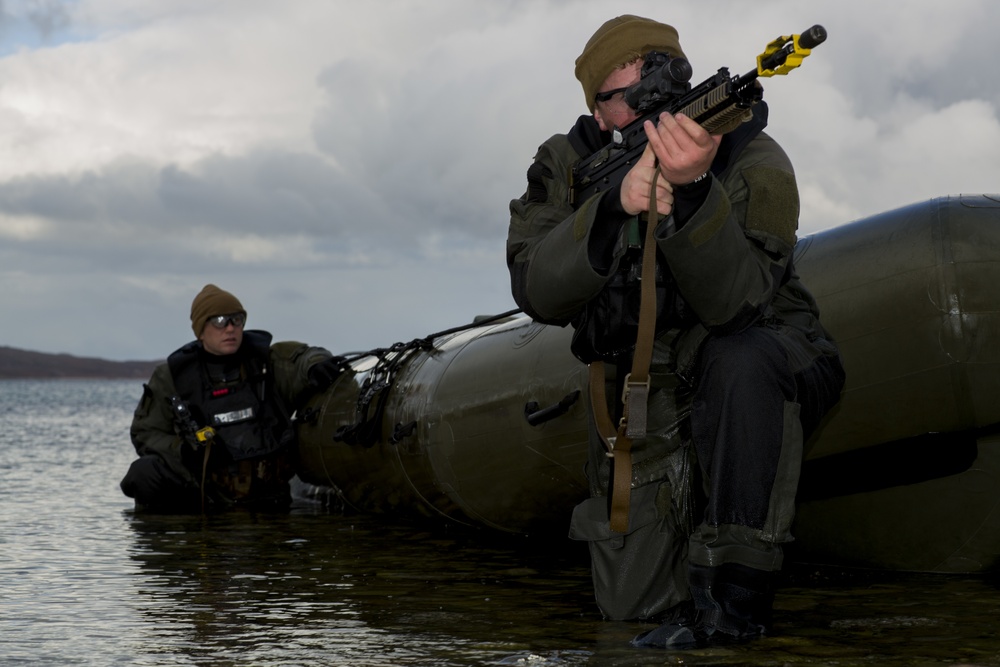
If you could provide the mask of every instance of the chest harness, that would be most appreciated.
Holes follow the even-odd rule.
[[[196,438],[203,442],[207,440],[223,446],[232,461],[263,457],[291,447],[294,442],[294,431],[286,408],[274,389],[274,381],[269,371],[268,360],[271,335],[263,331],[245,331],[243,345],[235,355],[218,360],[209,358],[198,342],[190,343],[171,354],[167,360],[181,406],[186,407],[192,421],[204,435]]]

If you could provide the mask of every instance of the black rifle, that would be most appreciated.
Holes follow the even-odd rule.
[[[643,125],[647,119],[656,124],[662,112],[686,114],[711,133],[743,114],[762,99],[762,89],[756,79],[786,73],[800,65],[811,49],[825,41],[827,34],[823,26],[815,25],[802,34],[780,37],[773,41],[757,59],[758,67],[742,76],[731,76],[725,66],[693,89],[689,82],[692,71],[687,60],[659,52],[647,53],[642,68],[640,81],[627,89],[624,94],[626,103],[639,114],[638,118],[623,129],[614,128],[612,142],[576,165],[573,170],[572,203],[578,206],[595,194],[620,184],[627,173],[642,155],[648,141]]]

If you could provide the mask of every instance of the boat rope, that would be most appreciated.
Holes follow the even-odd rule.
[[[345,361],[373,357],[377,360],[360,387],[356,408],[357,420],[352,424],[339,427],[333,435],[334,441],[370,447],[378,442],[382,429],[382,423],[389,392],[399,371],[416,352],[433,349],[435,339],[499,321],[520,313],[521,309],[514,309],[496,315],[479,318],[470,323],[447,329],[407,342],[398,342],[387,348],[377,348],[366,352],[346,354]],[[396,443],[414,431],[415,424],[397,425],[391,440]]]

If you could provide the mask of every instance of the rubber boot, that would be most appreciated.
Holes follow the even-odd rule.
[[[766,634],[770,628],[773,599],[773,581],[775,573],[759,570],[736,564],[725,564],[715,567],[707,567],[690,564],[689,569],[689,582],[695,609],[694,620],[681,619],[668,621],[656,629],[640,634],[632,640],[632,646],[674,649],[700,648],[747,641]]]

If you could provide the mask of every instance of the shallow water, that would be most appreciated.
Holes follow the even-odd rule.
[[[548,543],[441,525],[413,525],[391,518],[350,515],[301,499],[288,514],[235,513],[206,517],[136,515],[116,485],[134,456],[126,434],[141,383],[97,381],[0,381],[0,665],[342,665],[350,667],[401,665],[561,665],[1000,665],[1000,592],[993,578],[856,572],[795,566],[777,595],[775,636],[727,649],[670,653],[630,649],[628,641],[643,625],[601,621],[592,599],[585,546],[555,538]]]

